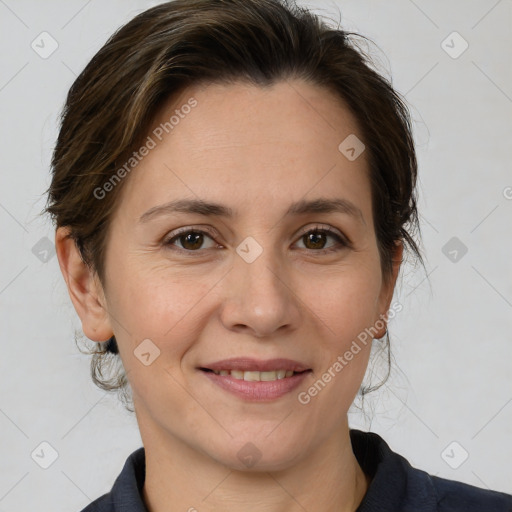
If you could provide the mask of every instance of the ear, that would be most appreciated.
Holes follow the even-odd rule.
[[[380,318],[384,321],[386,325],[376,334],[375,338],[380,338],[384,336],[387,328],[387,314],[389,310],[393,296],[396,282],[402,261],[403,261],[403,243],[400,241],[395,242],[395,247],[392,258],[392,274],[387,282],[383,282],[378,302],[379,306],[379,316],[375,320],[375,324]]]
[[[98,277],[83,261],[74,240],[69,235],[69,227],[60,227],[56,230],[55,241],[56,251],[60,268],[67,286],[69,294],[75,309],[81,320],[83,333],[91,340],[100,342],[108,340],[113,334],[108,314],[104,292]]]

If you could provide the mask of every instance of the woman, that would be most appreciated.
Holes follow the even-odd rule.
[[[130,455],[111,492],[97,499],[83,511],[242,511],[512,511],[512,496],[429,475],[392,451],[379,435],[349,428],[346,414],[359,389],[367,367],[372,342],[387,337],[387,320],[397,307],[391,301],[406,244],[419,261],[423,260],[412,234],[418,227],[416,203],[416,159],[407,108],[388,82],[371,69],[344,31],[329,28],[307,11],[275,0],[176,0],[141,13],[111,37],[78,78],[69,93],[52,162],[53,174],[47,210],[56,222],[56,246],[60,266],[86,337],[101,344],[91,364],[98,385],[130,394],[144,446]],[[120,362],[119,373],[109,382],[101,381],[101,370],[113,360]]]

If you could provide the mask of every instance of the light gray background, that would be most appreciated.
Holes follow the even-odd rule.
[[[371,37],[382,51],[373,50],[385,73],[390,72],[395,86],[411,105],[419,160],[421,222],[429,279],[420,268],[405,267],[395,295],[405,308],[389,325],[396,364],[391,379],[367,402],[367,419],[356,408],[350,415],[350,426],[376,432],[415,466],[439,476],[512,493],[512,266],[512,195],[511,148],[512,132],[511,1],[342,0],[335,2],[306,2],[319,12],[336,20],[340,6],[343,27]],[[113,397],[95,388],[89,378],[89,358],[76,350],[72,332],[81,325],[70,301],[54,255],[46,263],[40,260],[45,236],[53,243],[55,234],[50,223],[37,217],[45,202],[44,191],[49,184],[49,164],[63,101],[73,80],[116,28],[156,2],[137,0],[0,1],[0,87],[2,167],[0,193],[0,219],[2,238],[0,277],[0,323],[2,330],[0,417],[0,511],[77,511],[110,489],[127,456],[142,444],[135,421]],[[43,30],[49,32],[60,46],[51,56],[43,60],[30,46]],[[51,444],[60,456],[48,469],[42,469],[30,456],[45,441]],[[458,59],[448,56],[441,43],[455,30],[470,44]],[[469,251],[455,263],[443,254],[443,247],[454,235]],[[444,461],[457,462],[463,449],[469,453],[468,459],[455,470]],[[457,52],[461,43],[452,37],[446,42]],[[444,449],[456,440],[454,451]]]

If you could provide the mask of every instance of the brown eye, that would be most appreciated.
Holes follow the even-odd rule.
[[[329,229],[322,229],[316,228],[303,234],[300,240],[304,243],[305,249],[320,253],[323,253],[340,250],[341,248],[348,247],[349,243],[337,233]],[[330,238],[335,239],[336,243],[329,247],[325,248],[327,241]]]
[[[178,241],[181,246],[176,248],[180,249],[190,252],[198,252],[198,250],[204,248],[203,245],[206,237],[213,241],[213,239],[206,232],[199,230],[184,230],[176,234],[163,243],[166,246],[175,246],[175,242]]]
[[[180,235],[178,238],[181,244],[184,249],[192,250],[199,249],[203,242],[203,234],[196,232],[191,232],[185,235]]]
[[[304,233],[299,240],[305,245],[303,249],[321,254],[338,251],[351,246],[349,241],[332,230],[325,228],[314,228]],[[171,249],[179,251],[183,253],[200,253],[201,249],[214,248],[216,244],[211,235],[202,230],[188,228],[177,232],[172,236],[162,243],[163,245]],[[212,244],[208,247],[203,247],[206,239],[211,240]],[[335,243],[330,246],[326,247],[329,238],[334,239]]]
[[[303,236],[303,240],[305,245],[308,249],[323,249],[326,242],[327,237],[325,233],[317,231],[313,231]]]

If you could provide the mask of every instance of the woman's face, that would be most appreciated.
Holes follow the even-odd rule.
[[[389,308],[395,280],[384,286],[373,222],[367,151],[362,151],[360,129],[346,107],[328,91],[301,81],[281,82],[266,90],[252,85],[214,85],[189,89],[160,112],[146,141],[149,149],[131,171],[112,222],[106,254],[105,310],[104,333],[111,329],[116,335],[121,357],[133,391],[135,407],[143,441],[205,455],[231,467],[244,468],[246,454],[258,459],[258,467],[278,469],[294,464],[338,435],[364,376],[371,346],[371,339],[348,361],[344,356],[360,333],[374,325]],[[309,372],[282,379],[271,371],[286,369],[286,362],[271,362],[264,368],[248,360],[237,366],[224,360],[235,358],[264,362],[277,358],[294,361]],[[251,382],[263,375],[251,373],[216,374],[207,370],[265,369],[264,382]],[[187,204],[198,201],[218,206],[187,212]],[[330,369],[331,378],[312,393],[307,390]],[[338,201],[339,209],[315,208],[314,201]],[[164,206],[184,200],[182,212]],[[342,370],[334,364],[342,358],[346,361]],[[90,332],[87,313],[82,324]]]

